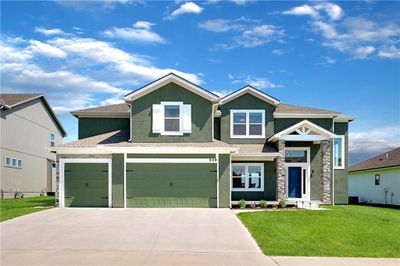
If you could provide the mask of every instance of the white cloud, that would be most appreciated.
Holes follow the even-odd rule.
[[[66,35],[66,33],[62,30],[57,28],[49,29],[44,28],[40,27],[36,27],[35,30],[35,32],[37,32],[47,36],[60,35]]]
[[[349,148],[350,158],[353,164],[354,163],[364,160],[395,148],[400,147],[400,129],[397,127],[387,127],[381,129],[362,131],[354,132],[350,132],[349,137]]]
[[[389,45],[391,46],[386,46],[382,47],[378,53],[379,56],[383,58],[400,58],[400,48],[395,47],[394,45]]]
[[[298,15],[296,16],[306,15],[310,16],[314,18],[318,18],[321,17],[321,11],[325,12],[331,20],[335,20],[340,19],[343,15],[344,13],[341,7],[333,3],[325,2],[321,2],[323,3],[319,3],[312,6],[308,5],[305,5],[294,7],[288,10],[283,12],[283,14],[288,15]]]
[[[376,50],[375,49],[373,46],[363,46],[355,49],[353,53],[355,58],[359,59],[363,59],[367,57]]]
[[[258,77],[247,76],[244,82],[258,89],[273,88],[278,88],[282,87],[281,85],[272,83],[272,82],[268,80],[270,79]]]
[[[155,25],[155,24],[145,21],[139,21],[135,23],[130,28],[126,27],[122,28],[114,27],[105,31],[104,30],[104,35],[111,38],[118,38],[130,41],[138,42],[151,43],[162,43],[160,44],[166,43],[165,39],[155,32],[151,31],[151,27]]]
[[[274,49],[273,51],[272,49],[272,54],[279,56],[283,55],[284,53],[285,52],[281,49]]]
[[[206,30],[217,33],[231,31],[236,33],[231,44],[224,43],[220,43],[216,44],[216,47],[221,49],[228,50],[238,47],[243,47],[248,48],[260,46],[264,45],[272,41],[279,40],[284,34],[284,30],[277,27],[273,25],[266,24],[262,24],[257,20],[249,19],[245,17],[240,17],[240,18],[231,20],[223,19],[217,19],[209,20],[199,23],[198,27]]]
[[[32,40],[31,42],[30,40],[30,48],[34,54],[35,53],[40,54],[45,56],[59,58],[63,58],[67,57],[67,55],[64,51],[60,49],[50,45],[36,40]]]
[[[187,2],[183,4],[179,7],[179,8],[175,10],[167,17],[165,18],[170,19],[172,19],[180,15],[185,14],[198,14],[202,13],[203,10],[204,9],[193,2]]]
[[[324,46],[331,47],[343,53],[350,54],[352,59],[364,59],[374,54],[382,58],[397,58],[396,53],[396,48],[392,45],[397,42],[400,36],[400,26],[392,22],[387,22],[379,23],[360,17],[348,17],[342,20],[344,16],[344,11],[339,5],[328,2],[318,2],[313,5],[306,5],[298,6],[283,12],[283,14],[290,15],[307,15],[311,17],[310,24],[312,30],[321,34],[324,40],[322,43]]]
[[[159,68],[153,65],[150,58],[139,55],[131,54],[117,48],[110,43],[89,38],[68,37],[62,38],[56,38],[41,42],[36,40],[11,39],[5,36],[0,46],[1,52],[1,87],[3,92],[27,92],[38,91],[44,93],[52,103],[57,112],[64,112],[115,102],[134,88],[132,86],[154,80],[168,73],[173,72],[195,83],[200,84],[201,80],[198,75],[184,72],[169,68]],[[44,60],[38,55],[50,56]]]
[[[308,15],[313,17],[317,17],[319,13],[311,6],[307,5],[304,5],[300,6],[294,7],[288,10],[283,12],[283,14],[288,15]]]

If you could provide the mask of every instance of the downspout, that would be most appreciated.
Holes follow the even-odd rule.
[[[132,124],[132,104],[130,103],[128,103],[129,107],[130,119],[130,126],[129,130],[130,134],[130,138],[129,138],[128,142],[132,142],[133,135],[132,132],[133,131]]]
[[[215,107],[219,105],[219,103],[214,103],[216,104],[212,104],[212,140],[215,141],[215,125],[214,121],[215,117]]]

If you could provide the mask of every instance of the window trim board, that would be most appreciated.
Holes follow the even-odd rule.
[[[243,138],[248,139],[260,139],[265,138],[265,109],[231,109],[230,112],[230,138],[235,139],[239,139]],[[246,135],[234,135],[234,130],[233,132],[234,126],[234,114],[237,113],[246,113],[246,124],[245,122],[246,130]],[[250,135],[250,113],[261,113],[262,115],[261,129],[262,131],[261,135]]]
[[[346,142],[345,135],[337,135],[336,138],[340,138],[342,141],[342,148],[341,152],[342,160],[342,165],[340,166],[336,166],[335,163],[335,142],[334,144],[335,137],[333,140],[332,150],[333,154],[333,168],[334,170],[338,169],[341,170],[345,169],[345,164],[346,166],[345,159],[345,148]]]
[[[231,173],[230,172],[231,179],[230,177],[231,183],[231,192],[263,192],[264,190],[265,177],[264,174],[264,163],[231,163],[231,169],[230,167]],[[233,174],[232,174],[234,165],[235,166],[244,166],[245,168],[246,173],[248,174],[248,167],[251,166],[260,166],[261,168],[261,187],[259,188],[249,188],[248,185],[248,181],[249,177],[247,176],[246,175],[245,186],[247,187],[243,188],[234,188],[233,185]]]

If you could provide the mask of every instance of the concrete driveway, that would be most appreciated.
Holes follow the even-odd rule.
[[[32,214],[14,219],[1,223],[2,265],[26,265],[30,264],[51,265],[57,264],[72,265],[119,265],[123,264],[140,265],[276,265],[273,260],[263,255],[256,243],[246,229],[235,216],[231,210],[225,209],[98,209],[84,208],[80,209],[72,208],[61,209],[57,208]]]

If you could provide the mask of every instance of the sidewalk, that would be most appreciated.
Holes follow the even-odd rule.
[[[312,265],[319,266],[334,266],[338,265],[355,266],[400,266],[400,258],[395,259],[381,258],[354,258],[332,257],[292,257],[272,256],[270,257],[277,265],[282,266],[314,266]]]

